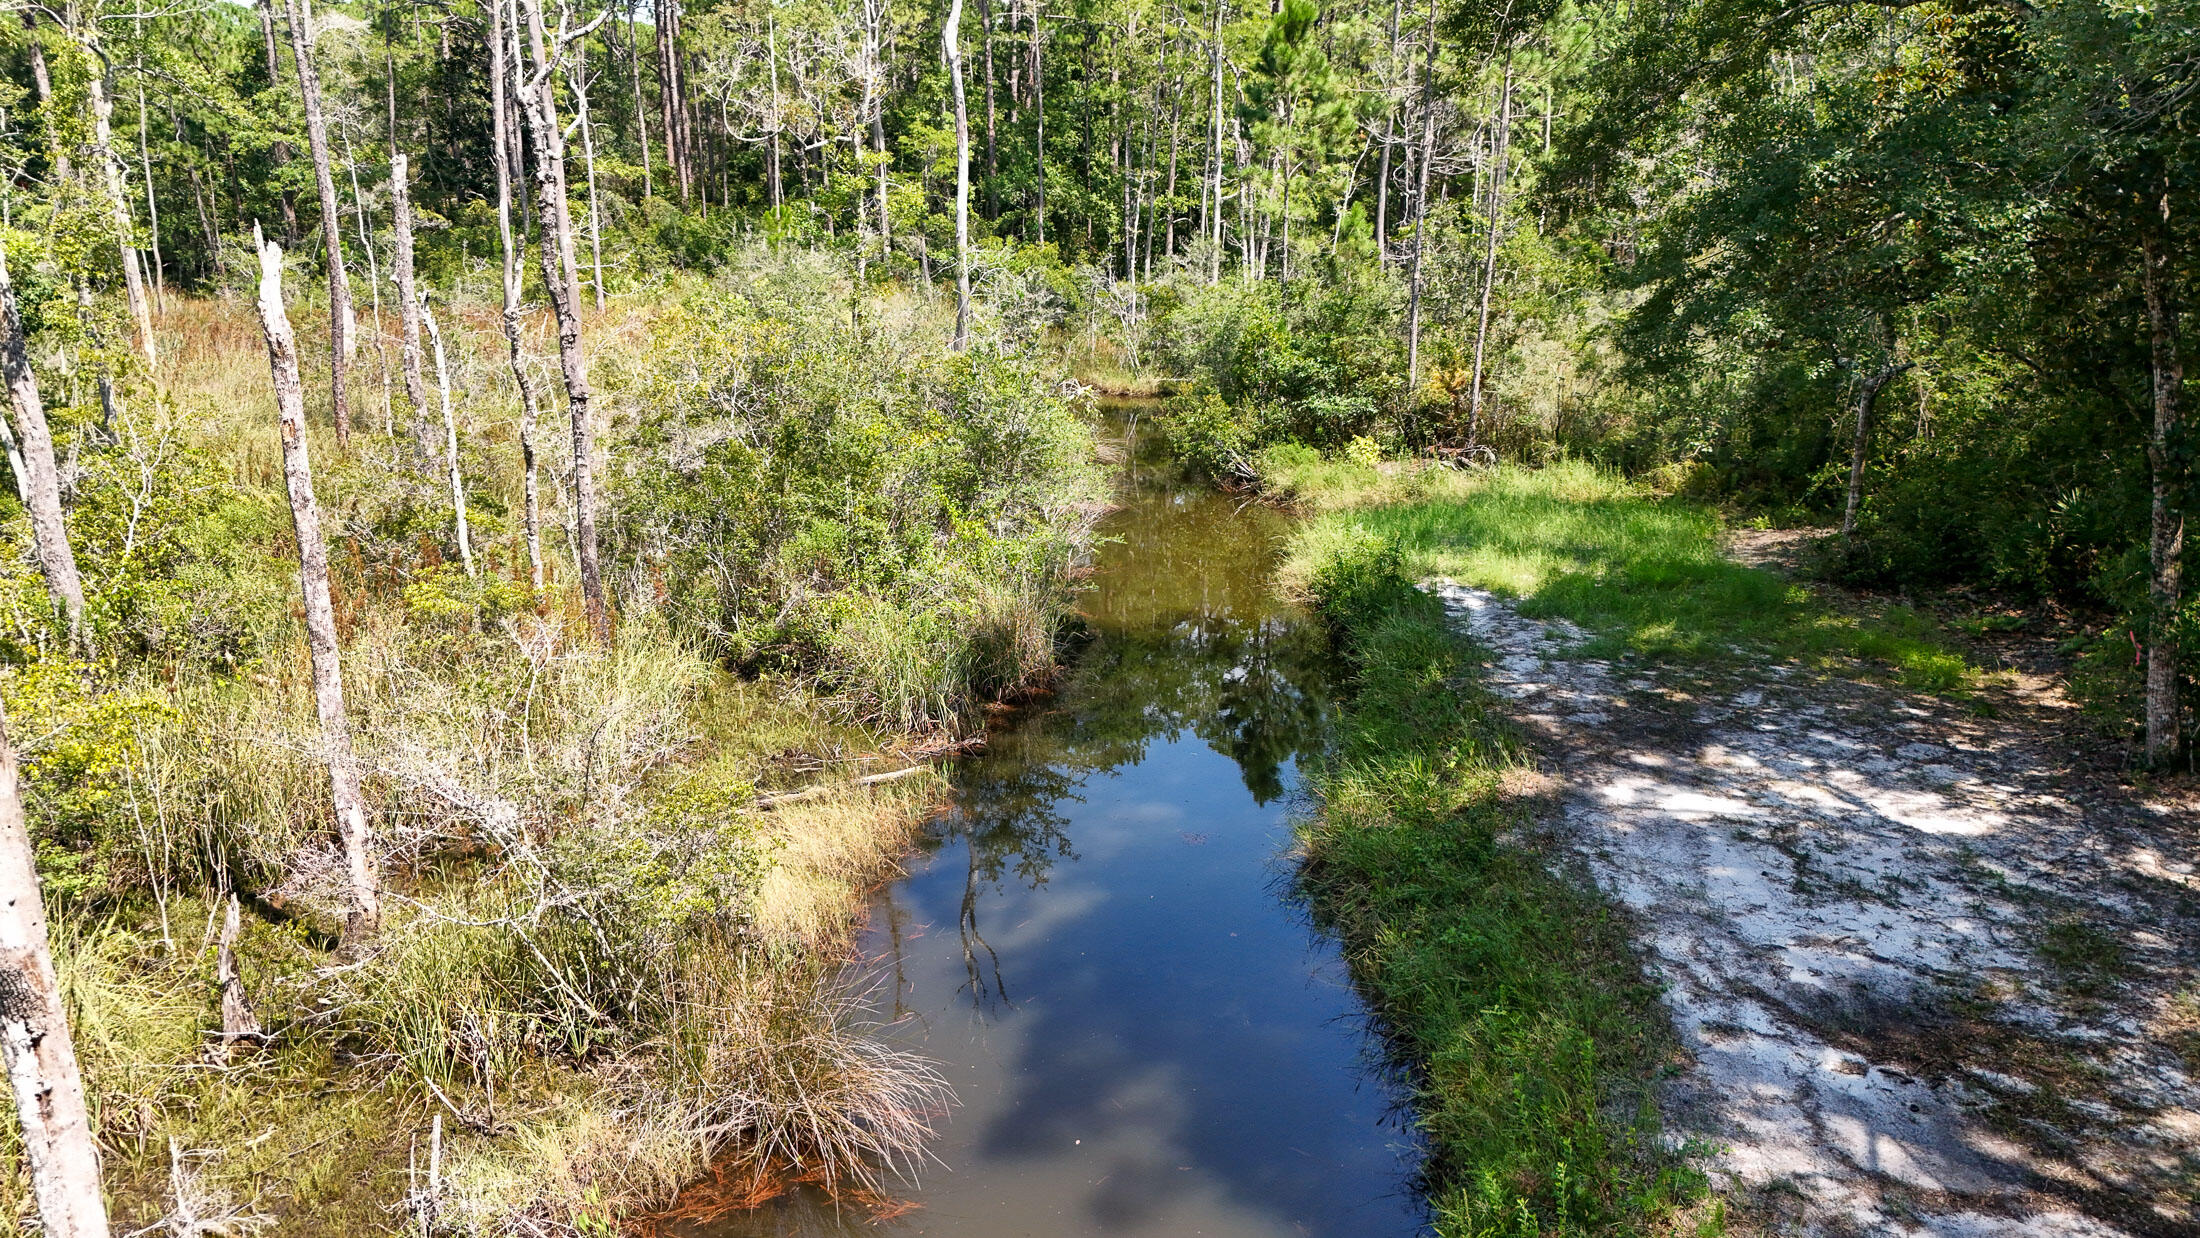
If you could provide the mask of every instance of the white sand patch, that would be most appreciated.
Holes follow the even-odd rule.
[[[1693,679],[1660,667],[1562,658],[1580,629],[1525,619],[1495,596],[1439,581],[1430,587],[1489,654],[1485,683],[1528,726],[1565,787],[1556,834],[1607,896],[1634,914],[1639,941],[1693,1065],[1666,1096],[1673,1136],[1701,1142],[1713,1177],[1808,1233],[2103,1238],[2135,1232],[2087,1213],[2186,1210],[2200,1172],[2200,1090],[2176,1055],[2146,1032],[2200,964],[2200,941],[2166,898],[2195,888],[2193,826],[2104,794],[2073,795],[2040,753],[2055,741],[1936,702],[1780,665]],[[2034,953],[2044,925],[2077,909],[2091,922],[2121,925],[2135,967],[2105,996],[2072,1000]],[[2042,1061],[2089,1063],[2058,1078],[2035,1077]]]

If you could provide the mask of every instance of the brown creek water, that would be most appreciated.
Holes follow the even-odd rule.
[[[1321,746],[1332,672],[1318,631],[1273,595],[1270,578],[1288,521],[1274,510],[1170,479],[1150,462],[1131,468],[1080,608],[1091,634],[1053,697],[996,731],[985,753],[957,765],[952,807],[931,825],[906,876],[875,895],[863,945],[889,1039],[936,1061],[958,1095],[919,1181],[901,1185],[892,1217],[806,1187],[749,1212],[674,1231],[688,1238],[835,1235],[1076,1238],[1086,1235],[1404,1238],[1428,1227],[1414,1177],[1422,1154],[1334,942],[1313,926],[1289,884],[1289,856],[1298,764]]]

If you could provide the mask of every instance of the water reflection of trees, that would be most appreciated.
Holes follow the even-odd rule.
[[[1209,491],[1148,490],[1110,521],[1108,546],[1083,606],[1092,639],[1072,664],[1050,703],[994,733],[985,752],[957,770],[957,809],[937,822],[928,841],[933,850],[964,843],[967,867],[958,918],[970,995],[982,1010],[1010,1000],[997,956],[984,937],[983,894],[1012,882],[1029,889],[1044,885],[1055,862],[1075,859],[1066,807],[1081,802],[1080,787],[1090,777],[1144,760],[1151,745],[1194,736],[1233,761],[1255,802],[1267,805],[1284,794],[1284,767],[1313,755],[1320,742],[1330,677],[1325,645],[1316,631],[1278,604],[1268,583],[1283,523],[1279,515]]]
[[[998,956],[984,937],[983,895],[1012,881],[1027,889],[1044,885],[1056,861],[1076,861],[1065,806],[1082,802],[1080,787],[1089,777],[1144,760],[1151,744],[1194,736],[1235,762],[1248,792],[1261,804],[1284,795],[1284,766],[1312,755],[1320,742],[1329,677],[1324,650],[1317,634],[1281,615],[1244,620],[1209,614],[1185,617],[1176,623],[1100,634],[1071,669],[1052,704],[995,733],[986,751],[957,771],[957,807],[935,825],[929,842],[936,849],[961,841],[966,847],[966,878],[957,917],[970,997],[980,1009],[992,1009],[1011,1001]]]

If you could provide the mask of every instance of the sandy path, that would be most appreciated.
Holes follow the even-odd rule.
[[[1579,630],[1524,618],[1488,594],[1442,583],[1432,586],[1490,654],[1486,684],[1510,704],[1563,789],[1556,837],[1608,896],[1634,913],[1639,941],[1692,1063],[1667,1094],[1670,1129],[1701,1141],[1707,1166],[1734,1194],[1747,1229],[1816,1234],[2200,1235],[2200,1085],[2171,1044],[2199,1059],[2200,823],[2164,804],[2142,804],[2068,774],[2055,737],[2026,721],[1982,719],[1966,706],[1783,666],[1711,671],[1557,656]]]

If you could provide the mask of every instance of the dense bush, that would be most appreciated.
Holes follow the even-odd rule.
[[[620,568],[683,629],[738,666],[816,671],[856,714],[916,727],[953,722],[981,697],[1015,692],[1052,663],[1052,631],[1066,601],[1065,570],[1095,508],[1089,431],[1035,355],[992,346],[952,353],[929,317],[886,309],[859,331],[838,311],[847,294],[830,272],[798,263],[699,292],[651,321],[649,347],[607,378],[607,390],[638,415],[612,522]]]

